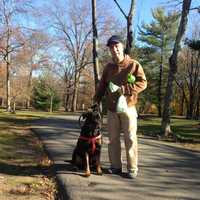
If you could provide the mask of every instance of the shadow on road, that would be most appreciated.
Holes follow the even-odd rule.
[[[200,175],[199,171],[200,161],[200,153],[187,150],[174,146],[170,146],[165,143],[159,141],[147,139],[139,138],[139,174],[137,180],[129,180],[122,176],[114,176],[108,174],[106,168],[104,170],[104,174],[102,177],[98,177],[93,174],[90,179],[83,179],[80,186],[84,192],[91,187],[95,195],[96,199],[102,200],[119,199],[119,193],[121,199],[138,199],[147,200],[160,199],[172,200],[176,199],[187,200],[197,200],[200,195]],[[43,141],[47,150],[55,161],[54,168],[58,174],[62,175],[63,180],[67,182],[66,184],[75,184],[70,177],[80,178],[82,176],[82,172],[76,172],[70,162],[71,156],[77,140],[80,130],[78,125],[77,118],[50,118],[48,119],[35,121],[33,125],[33,129]],[[102,165],[104,166],[108,166],[108,158],[106,153],[107,151],[107,144],[103,144]],[[107,140],[107,133],[103,131],[104,138]],[[63,161],[68,160],[68,163]]]

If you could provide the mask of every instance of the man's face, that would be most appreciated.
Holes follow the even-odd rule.
[[[123,61],[124,57],[124,47],[122,43],[112,43],[114,44],[110,44],[109,47],[112,57],[114,61],[119,62]]]

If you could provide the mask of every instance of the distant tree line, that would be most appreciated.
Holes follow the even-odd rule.
[[[62,109],[66,111],[75,111],[81,109],[86,109],[91,106],[95,88],[94,83],[94,76],[92,54],[92,37],[91,14],[90,3],[83,1],[73,1],[70,5],[65,7],[57,2],[47,6],[36,10],[30,0],[26,5],[23,1],[1,0],[0,7],[0,106],[6,108],[9,112],[19,108],[34,109],[40,109],[52,112],[58,109]],[[148,88],[140,97],[138,108],[140,113],[152,113],[162,117],[164,109],[165,96],[168,85],[170,69],[169,64],[169,59],[174,50],[179,25],[182,18],[180,11],[167,12],[164,8],[158,7],[152,11],[152,21],[147,24],[143,23],[139,28],[138,38],[134,38],[131,31],[130,17],[134,17],[135,2],[133,1],[127,14],[121,9],[122,13],[126,18],[129,29],[124,29],[124,25],[120,24],[107,7],[103,5],[97,5],[98,48],[99,68],[101,74],[105,64],[110,58],[105,44],[108,37],[114,33],[121,34],[129,38],[130,44],[126,45],[128,53],[139,60],[143,66],[148,80]],[[199,119],[200,83],[200,45],[199,43],[200,29],[198,24],[193,24],[194,29],[189,39],[185,37],[179,48],[179,52],[177,55],[177,71],[174,75],[173,94],[170,102],[171,114],[178,115],[184,115],[189,119]],[[20,18],[25,19],[27,14],[37,24],[36,28],[25,27],[25,25],[18,23]],[[123,30],[130,30],[128,34]],[[43,29],[40,28],[42,23]]]

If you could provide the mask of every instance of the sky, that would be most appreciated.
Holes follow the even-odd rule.
[[[145,0],[139,1],[141,0],[136,0],[136,16],[135,14],[136,19],[136,23],[140,23],[142,21],[149,22],[152,18],[151,13],[151,9],[156,7],[160,6],[163,1],[164,0]],[[123,9],[123,10],[127,10],[126,14],[127,13],[128,13],[130,7],[131,1],[132,0],[118,0],[118,2]],[[119,11],[120,12],[118,8],[114,2],[113,0],[109,2],[112,2],[113,10],[116,16],[117,16],[121,18],[119,15]]]
[[[135,0],[136,2],[136,13],[134,17],[134,27],[136,30],[138,25],[140,26],[143,22],[146,23],[150,23],[152,20],[152,9],[153,9],[160,6],[164,6],[166,9],[171,10],[175,8],[175,4],[174,3],[169,3],[169,1],[173,2],[171,1],[173,0]],[[113,0],[110,0],[109,3],[112,8],[113,13],[122,23],[126,23],[126,21],[124,17],[119,9]],[[189,16],[188,25],[188,30],[187,34],[190,35],[190,30],[192,30],[191,24],[192,20],[194,22],[195,20],[198,24],[200,21],[200,14],[196,14],[198,13],[195,11],[191,11]],[[128,13],[131,3],[131,0],[117,0],[117,1],[123,9],[123,10],[128,11],[125,13]],[[200,0],[192,0],[192,7],[200,6]],[[181,9],[181,7],[177,7],[177,9]],[[105,0],[105,2],[109,2],[106,0]]]
[[[143,21],[147,23],[151,21],[152,18],[151,11],[153,9],[160,6],[164,6],[167,9],[174,9],[175,7],[174,8],[175,3],[168,3],[171,2],[175,2],[175,0],[174,1],[170,0],[135,0],[136,2],[136,19],[137,23]],[[117,1],[123,9],[123,10],[127,10],[126,14],[129,11],[131,0],[117,0]],[[110,0],[109,3],[113,8],[113,10],[114,14],[120,18],[122,17],[123,19],[122,13],[120,17],[119,12],[120,12],[117,6],[114,1],[115,0]],[[192,0],[192,7],[199,5],[200,7],[200,0]],[[106,1],[108,0],[104,0]]]
[[[173,0],[135,0],[136,2],[136,12],[134,18],[133,17],[134,23],[134,29],[137,34],[137,26],[140,26],[143,22],[146,23],[150,23],[152,20],[152,9],[157,8],[155,7],[164,6],[166,9],[171,10],[175,9],[174,5],[176,4],[172,3],[177,1]],[[113,15],[117,17],[121,24],[126,25],[126,20],[114,1],[115,0],[96,0],[97,5],[102,3],[108,7],[110,11]],[[200,22],[200,15],[199,13],[198,15],[196,11],[191,11],[190,13],[188,25],[189,29],[188,33],[192,29],[191,24],[191,22],[195,20],[197,23]],[[130,8],[131,2],[131,0],[117,0],[117,1],[125,12],[127,15]],[[34,4],[37,5],[48,4],[52,4],[50,3],[55,1],[53,0],[33,0]],[[63,2],[63,6],[67,6],[66,7],[70,5],[70,1],[71,2],[75,0],[56,0],[62,2]],[[200,0],[192,0],[192,7],[199,5],[200,7]],[[80,2],[83,1],[88,1],[88,3],[91,3],[91,0],[79,0]],[[181,10],[181,7],[177,7],[177,9]]]

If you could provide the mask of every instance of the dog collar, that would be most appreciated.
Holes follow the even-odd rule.
[[[102,136],[100,133],[98,136],[92,137],[79,136],[79,139],[84,140],[86,140],[90,143],[92,143],[92,154],[95,152],[96,148],[96,140],[101,138]]]

